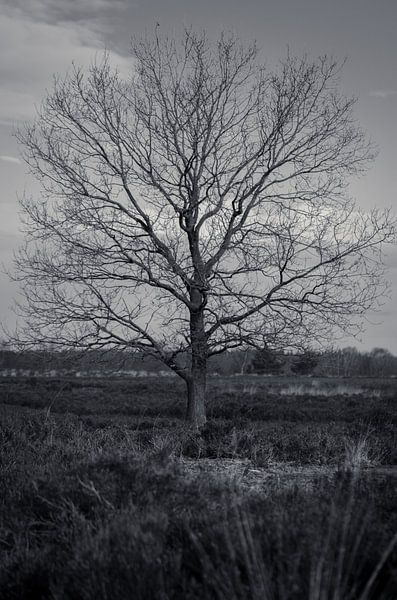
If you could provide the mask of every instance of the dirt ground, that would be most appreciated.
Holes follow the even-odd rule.
[[[310,489],[314,488],[318,479],[325,477],[331,479],[337,473],[345,472],[342,467],[318,466],[309,465],[301,466],[283,463],[272,463],[265,467],[253,466],[249,460],[233,459],[188,459],[184,458],[179,461],[186,477],[201,475],[205,477],[209,476],[220,481],[227,481],[233,486],[241,487],[252,493],[268,494],[278,488],[293,488],[297,485],[301,488]],[[397,466],[387,466],[383,465],[359,468],[354,471],[354,475],[364,474],[371,477],[382,478],[388,478],[393,485],[397,487]]]

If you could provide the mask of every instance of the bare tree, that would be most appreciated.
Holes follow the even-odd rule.
[[[357,317],[373,306],[382,291],[381,245],[394,235],[388,212],[359,213],[346,193],[346,179],[366,169],[373,152],[352,114],[354,101],[338,93],[338,65],[327,57],[311,61],[288,57],[273,74],[259,64],[256,45],[245,46],[232,36],[223,35],[214,45],[204,35],[187,31],[179,41],[156,35],[133,42],[131,77],[126,81],[104,60],[84,72],[75,66],[64,80],[56,80],[34,123],[18,134],[25,147],[25,158],[42,186],[41,198],[21,200],[28,240],[16,258],[17,276],[23,283],[26,300],[22,307],[27,325],[22,334],[25,340],[88,348],[120,347],[154,355],[186,381],[188,393],[187,416],[197,426],[205,422],[206,362],[211,355],[242,346],[299,347],[306,340],[323,337],[338,328],[345,331],[358,326]]]

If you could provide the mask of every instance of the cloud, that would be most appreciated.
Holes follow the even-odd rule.
[[[84,45],[87,32],[105,42],[114,41],[114,35],[130,10],[134,10],[138,6],[129,0],[72,0],[66,1],[56,0],[5,0],[3,0],[3,9],[5,13],[16,19],[66,28],[77,28],[84,32],[80,42]],[[128,55],[128,45],[125,51],[123,55]]]
[[[59,0],[28,0],[3,0],[5,9],[9,13],[27,17],[32,20],[54,24],[58,24],[64,22],[72,22],[85,21],[89,20],[94,21],[109,19],[116,12],[127,8],[129,4],[129,0],[88,0],[69,0],[69,2],[63,2]]]
[[[370,92],[369,93],[370,96],[383,99],[389,98],[389,97],[397,95],[397,90],[385,89],[380,89],[378,90],[374,90]]]
[[[7,162],[19,164],[21,164],[21,162],[19,158],[12,156],[4,155],[0,155],[0,160]]]
[[[23,10],[19,2],[14,10],[10,6],[0,5],[0,14],[3,10],[0,20],[0,54],[2,58],[0,65],[0,123],[4,124],[31,119],[35,114],[35,107],[45,95],[47,89],[52,87],[52,74],[65,74],[73,61],[79,65],[86,66],[92,63],[96,56],[104,51],[106,46],[103,35],[94,28],[90,28],[82,18],[83,14],[80,10],[81,19],[68,19],[58,20],[54,19],[44,22],[45,8],[53,4],[55,12],[55,3],[48,0],[34,0],[23,5],[36,7],[37,11],[35,20],[28,10]],[[131,59],[110,50],[109,57],[111,62],[118,67],[122,74],[126,74],[131,66]],[[111,4],[103,0],[95,0],[95,6],[99,7]],[[83,6],[83,2],[72,2],[72,6]],[[39,20],[43,14],[43,20]]]

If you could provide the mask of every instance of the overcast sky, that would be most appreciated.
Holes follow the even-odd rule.
[[[378,158],[366,176],[359,181],[352,182],[351,191],[362,208],[376,206],[397,208],[397,0],[141,0],[0,0],[0,263],[11,265],[12,252],[20,241],[17,194],[36,189],[19,157],[19,150],[12,133],[18,123],[33,118],[37,104],[51,85],[53,74],[64,74],[72,62],[87,65],[105,48],[109,50],[113,62],[124,72],[130,66],[129,43],[131,35],[153,30],[157,22],[164,32],[177,34],[185,26],[207,29],[211,35],[225,29],[234,31],[245,41],[257,40],[265,60],[272,65],[289,50],[291,54],[317,56],[326,53],[347,61],[342,80],[343,91],[358,97],[357,118],[378,146]],[[355,340],[345,340],[362,350],[381,345],[397,355],[397,247],[388,248],[386,257],[392,289],[390,299],[386,300],[380,312],[370,316],[370,322],[360,344]],[[0,322],[13,323],[11,307],[16,290],[4,273],[0,273]]]

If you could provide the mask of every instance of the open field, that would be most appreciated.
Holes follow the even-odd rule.
[[[397,598],[396,502],[397,498],[397,380],[249,377],[211,378],[209,389],[209,424],[199,433],[189,431],[183,421],[184,385],[172,378],[59,379],[7,378],[0,380],[1,450],[0,599],[199,599],[332,600]]]

